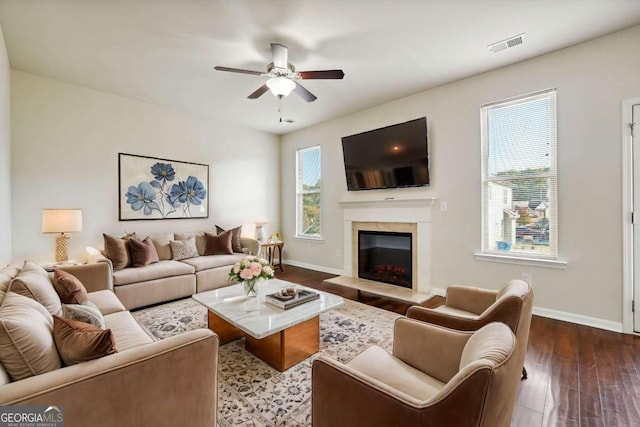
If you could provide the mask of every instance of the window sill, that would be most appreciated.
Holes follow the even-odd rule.
[[[476,260],[483,261],[503,263],[512,264],[532,266],[549,268],[560,269],[565,269],[568,264],[566,261],[553,260],[549,259],[533,258],[528,257],[512,256],[490,253],[476,253],[475,256]]]
[[[296,240],[297,240],[314,243],[324,243],[324,238],[322,237],[299,236],[298,236],[297,236],[292,237]]]

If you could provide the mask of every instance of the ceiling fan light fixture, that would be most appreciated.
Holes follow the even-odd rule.
[[[282,98],[287,96],[293,91],[296,86],[296,83],[290,79],[286,77],[281,76],[279,77],[274,77],[267,80],[266,85],[275,96]]]

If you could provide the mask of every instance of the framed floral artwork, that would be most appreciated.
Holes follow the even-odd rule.
[[[208,203],[209,166],[205,164],[192,163],[123,153],[119,153],[119,221],[136,220],[201,218],[208,218],[209,212]]]

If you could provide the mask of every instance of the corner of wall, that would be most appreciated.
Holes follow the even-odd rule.
[[[10,68],[7,51],[1,27],[0,28],[0,199],[4,201],[0,205],[0,267],[11,260],[12,256],[12,235],[11,212],[11,151],[10,110]]]

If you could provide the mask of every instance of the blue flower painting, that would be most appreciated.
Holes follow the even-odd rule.
[[[199,218],[208,217],[208,165],[174,161],[120,153],[119,157],[120,183],[120,220],[187,218]]]

